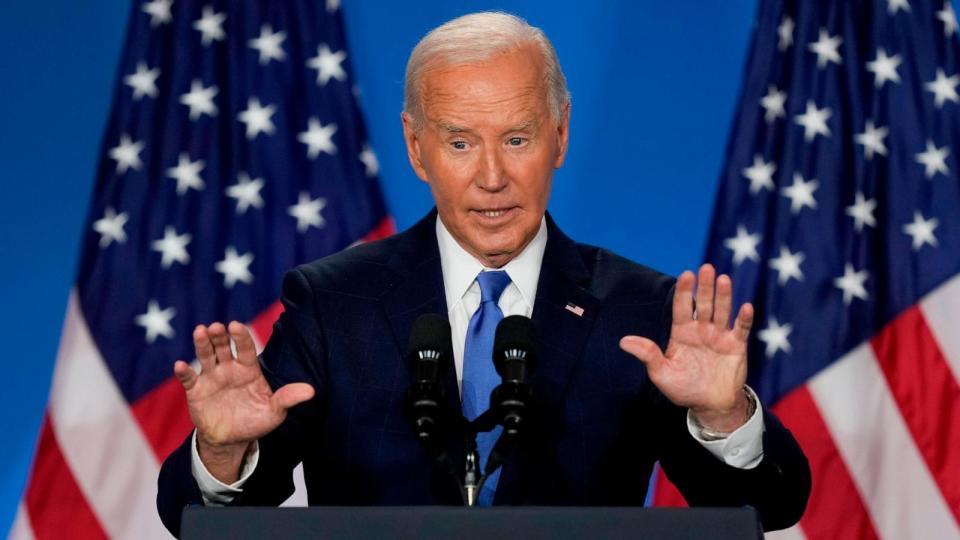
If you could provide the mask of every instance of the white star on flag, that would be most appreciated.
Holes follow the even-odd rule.
[[[170,340],[176,334],[170,324],[171,319],[175,316],[176,310],[172,307],[161,310],[156,300],[150,300],[148,303],[147,312],[139,315],[135,317],[135,324],[142,327],[146,330],[146,339],[147,343],[154,343],[157,337],[161,336]]]
[[[804,208],[817,209],[817,202],[813,195],[814,191],[818,188],[819,183],[816,179],[812,179],[805,181],[800,173],[794,173],[793,178],[793,184],[782,189],[783,196],[790,199],[791,203],[791,213],[796,215]]]
[[[307,145],[307,154],[310,159],[315,159],[321,151],[331,155],[335,154],[337,149],[331,138],[337,132],[337,125],[333,123],[324,126],[316,117],[311,117],[308,121],[308,127],[307,131],[298,133],[297,140]]]
[[[321,85],[326,85],[328,81],[332,78],[342,81],[346,79],[346,74],[341,65],[346,57],[346,51],[343,50],[333,53],[326,44],[320,44],[318,48],[317,56],[309,59],[306,64],[309,68],[318,70],[317,79],[317,83]]]
[[[304,191],[299,194],[298,203],[288,208],[288,214],[297,219],[297,231],[301,233],[306,232],[310,226],[321,228],[325,226],[325,221],[321,213],[327,204],[324,198],[311,199],[310,194]]]
[[[777,89],[776,86],[771,85],[768,89],[768,93],[761,99],[761,105],[765,110],[765,122],[771,123],[780,117],[785,117],[785,109],[784,107],[787,97],[786,93]]]
[[[259,192],[265,183],[262,178],[251,179],[246,172],[239,172],[237,184],[229,186],[226,191],[226,196],[236,199],[237,204],[236,211],[237,214],[244,214],[249,207],[253,207],[259,209],[263,207],[264,202]]]
[[[771,316],[768,321],[768,324],[766,328],[758,332],[757,338],[765,344],[765,356],[770,359],[779,351],[783,351],[787,353],[791,352],[791,346],[788,338],[793,329],[792,324],[779,324],[776,318]]]
[[[888,56],[884,48],[877,48],[876,58],[872,61],[866,63],[866,69],[874,74],[874,85],[878,88],[882,87],[886,81],[892,81],[899,84],[900,79],[897,68],[902,61],[901,57],[898,53],[892,56]]]
[[[328,13],[332,13],[339,9],[340,5],[340,0],[326,0],[326,9]]]
[[[778,282],[781,286],[787,284],[791,278],[795,279],[799,281],[803,281],[804,275],[800,267],[806,256],[801,252],[792,253],[785,245],[780,245],[780,253],[778,257],[770,259],[769,266],[778,272]]]
[[[138,102],[143,96],[156,97],[158,93],[158,89],[156,85],[156,80],[160,74],[160,68],[149,69],[145,62],[138,62],[135,73],[128,75],[124,77],[124,83],[133,89],[133,99]]]
[[[190,257],[186,247],[191,241],[191,235],[187,233],[181,235],[177,235],[175,228],[171,226],[166,226],[163,239],[154,240],[151,244],[151,249],[160,252],[162,256],[161,264],[164,269],[169,268],[175,262],[185,265],[190,263]]]
[[[914,221],[903,226],[903,231],[912,238],[912,247],[914,251],[918,251],[926,244],[935,247],[939,244],[934,234],[934,230],[938,226],[939,222],[936,218],[932,218],[925,220],[919,211],[914,211]]]
[[[231,289],[238,282],[249,284],[253,282],[253,276],[249,270],[249,266],[254,259],[254,255],[250,252],[239,256],[234,246],[228,246],[225,251],[225,258],[215,264],[215,270],[224,275],[224,287]]]
[[[225,33],[223,30],[222,25],[226,18],[225,13],[216,13],[211,6],[204,6],[202,12],[202,17],[194,22],[193,28],[201,32],[202,36],[202,45],[207,46],[213,41],[220,41],[225,39]]]
[[[875,227],[876,223],[873,213],[877,205],[876,199],[866,199],[862,192],[857,192],[855,196],[855,200],[854,204],[845,208],[845,214],[854,218],[854,224],[856,232],[861,232],[864,225]]]
[[[724,246],[733,251],[733,261],[734,265],[738,265],[747,259],[754,261],[759,261],[759,255],[757,249],[762,237],[759,233],[749,233],[744,225],[738,225],[736,236],[728,238],[724,240]]]
[[[916,161],[925,166],[925,175],[928,179],[932,179],[937,173],[943,173],[945,176],[949,174],[949,170],[946,164],[946,159],[949,154],[949,149],[945,146],[941,148],[937,148],[933,141],[928,139],[926,145],[926,151],[916,154]]]
[[[238,114],[238,120],[246,125],[246,136],[248,140],[253,140],[259,133],[263,132],[269,135],[274,134],[275,128],[271,118],[277,108],[273,105],[268,105],[264,107],[260,104],[259,99],[255,97],[248,98],[247,108]]]
[[[197,120],[202,114],[206,114],[212,117],[217,115],[218,110],[213,101],[214,96],[218,94],[218,89],[215,85],[205,88],[199,79],[194,79],[191,83],[191,88],[189,92],[181,95],[180,99],[180,103],[189,107],[190,111],[189,116],[190,120]]]
[[[817,55],[817,67],[822,69],[826,67],[829,62],[840,64],[842,63],[842,59],[837,49],[843,41],[839,35],[831,37],[826,29],[822,28],[819,31],[818,41],[808,44],[808,49]]]
[[[806,104],[806,109],[803,114],[795,116],[795,123],[804,127],[804,141],[811,142],[818,134],[827,137],[831,136],[831,131],[826,122],[832,115],[832,111],[828,106],[820,110],[812,100],[808,100]]]
[[[843,300],[845,305],[850,305],[854,297],[863,300],[868,300],[869,296],[864,285],[869,276],[868,270],[855,271],[852,264],[846,262],[843,276],[834,279],[834,286],[843,291]]]
[[[944,3],[944,8],[937,12],[936,16],[944,24],[944,35],[948,37],[958,30],[958,24],[950,0],[946,0]]]
[[[174,0],[152,0],[145,3],[141,11],[151,16],[151,27],[155,27],[161,24],[169,23],[172,19],[171,8]]]
[[[138,171],[142,166],[142,162],[139,156],[144,147],[144,143],[140,141],[133,142],[128,134],[122,134],[118,146],[114,147],[109,150],[109,157],[116,161],[116,173],[123,174],[130,168]]]
[[[875,153],[881,155],[886,156],[886,148],[884,144],[884,138],[889,134],[889,129],[885,127],[875,127],[872,120],[866,120],[864,133],[855,134],[855,142],[864,146],[865,156],[867,160],[871,160]]]
[[[177,195],[184,195],[191,187],[197,191],[204,190],[205,184],[198,173],[206,166],[203,160],[191,161],[187,153],[181,153],[178,158],[178,164],[174,167],[168,168],[167,172],[167,176],[177,181]]]
[[[259,51],[259,63],[266,66],[272,60],[276,60],[281,61],[285,58],[285,54],[281,46],[286,37],[286,33],[282,31],[274,33],[270,24],[263,24],[261,28],[259,37],[252,39],[248,42],[250,47]]]
[[[379,167],[379,163],[375,154],[368,144],[364,144],[361,152],[359,155],[359,160],[365,165],[365,172],[368,177],[372,177],[377,175]]]
[[[117,214],[112,207],[106,206],[103,217],[93,223],[93,229],[101,235],[99,246],[102,249],[107,247],[114,241],[120,244],[125,243],[127,237],[124,230],[124,226],[129,219],[129,215],[125,212]]]
[[[960,101],[960,96],[957,92],[957,85],[960,84],[960,75],[957,74],[947,77],[942,69],[938,67],[935,80],[924,84],[924,87],[935,95],[935,104],[938,109],[942,108],[943,104],[948,100],[955,103]]]
[[[897,13],[901,9],[907,12],[911,10],[908,0],[887,0],[888,9],[888,13],[892,15]]]
[[[772,176],[776,169],[776,164],[772,162],[766,162],[761,155],[757,154],[754,158],[753,164],[749,167],[743,169],[743,176],[750,180],[750,185],[749,189],[751,194],[756,194],[762,189],[766,189],[771,191],[775,188]]]
[[[777,29],[778,37],[778,50],[784,51],[793,44],[793,34],[795,25],[793,19],[785,15]]]

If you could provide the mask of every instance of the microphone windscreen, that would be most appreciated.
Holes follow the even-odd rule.
[[[532,372],[536,364],[537,356],[537,340],[535,327],[533,322],[530,318],[519,315],[506,317],[498,324],[495,335],[494,346],[494,361],[498,371],[502,369],[501,365],[507,351],[516,350],[524,351],[528,371]]]
[[[452,349],[451,328],[447,318],[438,314],[429,313],[420,316],[415,321],[410,336],[408,347],[408,355],[414,362],[419,351],[428,350],[438,351],[442,354],[441,362],[447,363],[452,356]]]

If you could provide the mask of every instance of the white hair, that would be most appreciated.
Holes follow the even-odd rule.
[[[422,107],[420,81],[426,71],[439,66],[451,66],[480,63],[496,55],[510,51],[527,44],[534,45],[543,58],[549,106],[555,120],[560,121],[570,100],[565,77],[561,69],[555,49],[541,29],[530,25],[524,20],[514,15],[502,12],[479,12],[458,17],[430,31],[414,48],[408,60],[405,76],[404,95],[404,110],[413,117],[415,126],[420,127],[422,120]]]

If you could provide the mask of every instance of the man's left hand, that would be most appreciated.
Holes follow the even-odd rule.
[[[676,405],[689,408],[701,426],[714,432],[731,433],[748,420],[749,403],[744,388],[747,370],[747,342],[754,315],[753,305],[746,303],[740,309],[731,329],[729,322],[732,309],[732,282],[726,274],[718,277],[710,264],[703,264],[696,279],[691,271],[685,271],[677,281],[672,310],[673,320],[669,342],[665,354],[654,341],[640,336],[625,336],[620,342],[621,348],[645,363],[651,380],[664,395]],[[698,282],[695,308],[693,303],[695,282]]]

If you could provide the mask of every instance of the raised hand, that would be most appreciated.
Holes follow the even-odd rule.
[[[747,371],[747,342],[754,315],[753,305],[747,303],[742,306],[731,328],[729,323],[732,307],[732,284],[729,276],[723,275],[716,279],[714,267],[704,263],[697,278],[689,271],[684,272],[677,281],[672,310],[673,320],[670,339],[665,354],[652,340],[637,336],[625,336],[620,342],[621,348],[645,363],[651,380],[665,396],[678,406],[690,408],[699,423],[710,430],[728,433],[733,431],[748,420],[748,402],[744,389]],[[700,284],[696,288],[696,311],[693,302],[695,281]]]
[[[236,481],[245,456],[256,440],[270,432],[283,422],[289,408],[313,397],[314,389],[307,383],[290,383],[273,392],[260,370],[253,339],[246,327],[238,322],[230,322],[229,333],[222,323],[214,323],[209,326],[198,325],[193,332],[195,351],[201,365],[201,373],[196,373],[184,360],[177,361],[174,366],[174,373],[185,389],[190,416],[197,429],[197,446],[202,461],[212,475],[220,481],[228,484]],[[231,350],[231,337],[236,346],[236,357]]]

